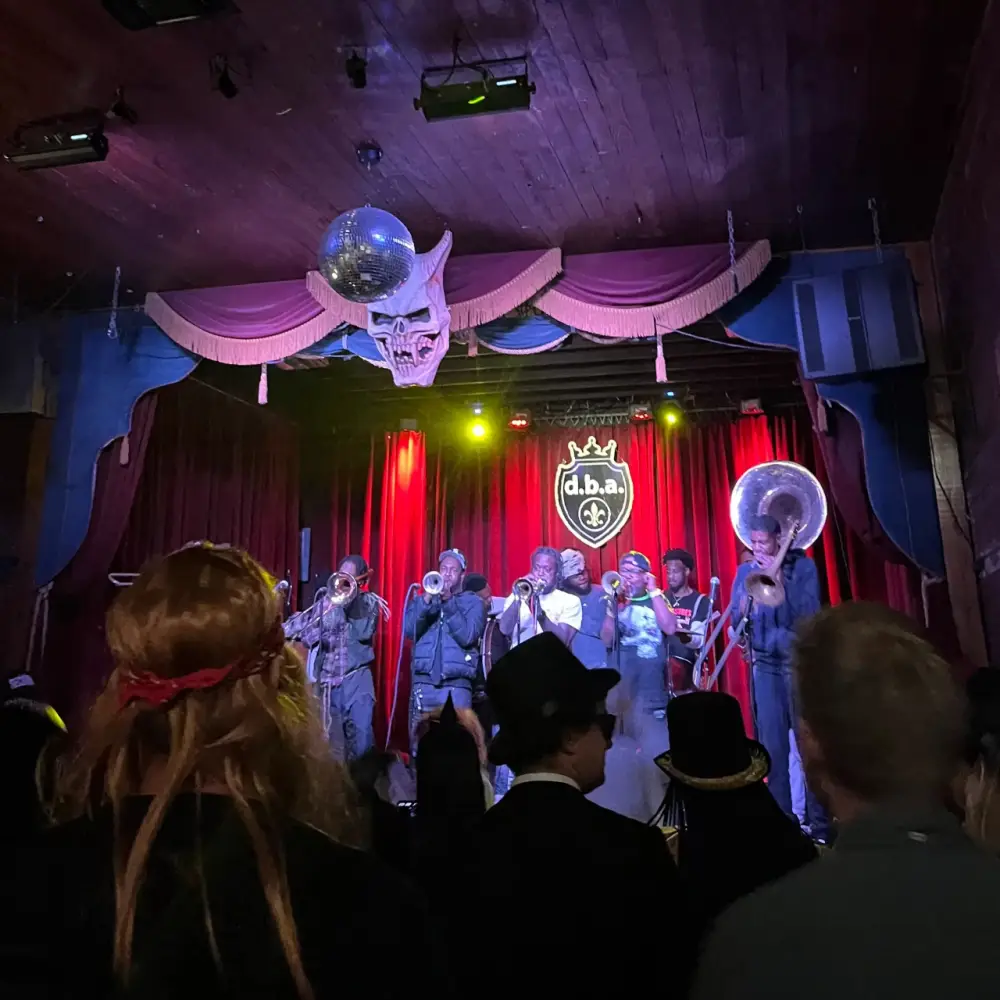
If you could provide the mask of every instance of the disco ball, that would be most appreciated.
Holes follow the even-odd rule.
[[[415,262],[415,250],[412,236],[402,222],[388,212],[370,206],[346,212],[337,217],[324,234],[318,256],[319,271],[335,292],[349,301],[367,304],[385,299],[397,292],[410,276]]]

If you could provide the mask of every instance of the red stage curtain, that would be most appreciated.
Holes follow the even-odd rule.
[[[191,379],[159,391],[157,422],[150,441],[144,470],[113,571],[137,571],[148,558],[168,552],[188,542],[201,539],[243,547],[276,577],[290,579],[294,588],[298,575],[299,452],[296,426],[255,405],[249,405]]]
[[[380,545],[373,588],[390,604],[391,618],[381,621],[377,632],[376,691],[376,739],[383,742],[391,724],[395,745],[408,746],[407,728],[409,689],[408,672],[398,675],[396,668],[399,656],[403,615],[408,589],[413,582],[421,579],[428,567],[426,548],[427,529],[430,522],[428,507],[426,445],[423,433],[410,431],[386,434],[380,510],[381,537],[392,542]]]
[[[806,411],[774,417],[756,417],[668,431],[653,423],[606,428],[544,429],[535,434],[507,438],[499,452],[472,454],[442,447],[426,459],[420,433],[390,434],[368,467],[366,521],[370,521],[372,508],[381,510],[382,531],[369,534],[378,571],[374,586],[390,601],[394,621],[380,632],[376,687],[380,695],[379,721],[386,722],[394,683],[404,591],[432,565],[440,551],[453,544],[466,553],[470,569],[485,573],[495,594],[507,593],[513,580],[528,570],[531,551],[540,544],[583,549],[593,577],[617,566],[620,555],[632,548],[645,552],[657,568],[664,550],[683,546],[695,556],[698,587],[706,592],[713,572],[721,581],[720,603],[726,605],[742,547],[729,524],[729,498],[738,476],[754,465],[776,459],[792,459],[813,470],[825,486],[825,474]],[[615,439],[619,459],[628,462],[636,490],[632,516],[620,534],[598,552],[579,544],[557,516],[553,488],[556,466],[567,459],[570,440],[582,445],[592,433],[602,446]],[[919,617],[919,578],[913,569],[888,565],[831,512],[827,527],[813,551],[826,601],[834,603],[849,597],[879,600]],[[749,726],[749,680],[743,664],[731,658],[722,675],[721,686],[740,700]],[[399,709],[393,735],[398,746],[406,745]],[[399,687],[399,706],[404,707],[409,683],[405,671]],[[343,517],[343,503],[335,496],[335,516]]]

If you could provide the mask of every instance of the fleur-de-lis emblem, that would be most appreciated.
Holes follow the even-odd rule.
[[[607,516],[607,511],[603,509],[593,502],[581,511],[581,517],[585,524],[590,528],[599,528]]]

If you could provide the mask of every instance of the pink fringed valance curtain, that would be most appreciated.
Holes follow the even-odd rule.
[[[665,248],[563,257],[559,249],[454,257],[447,263],[444,282],[453,331],[470,330],[499,319],[526,303],[560,323],[591,336],[613,339],[657,336],[700,320],[726,303],[759,276],[771,258],[768,242],[737,246],[734,265],[727,245]],[[367,326],[366,307],[343,299],[314,271],[299,280],[149,294],[145,311],[177,344],[202,357],[229,364],[264,365],[305,351],[344,324],[363,329]],[[552,345],[523,347],[500,343],[495,337],[485,343],[496,350],[540,350]]]
[[[769,242],[761,241],[747,245],[737,245],[734,268],[727,246],[711,245],[566,256],[561,277],[533,303],[539,311],[564,324],[589,333],[614,338],[652,337],[699,321],[727,303],[761,274],[771,258]]]

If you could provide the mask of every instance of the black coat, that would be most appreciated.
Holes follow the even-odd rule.
[[[662,997],[681,996],[663,983],[681,979],[690,950],[684,938],[686,912],[676,870],[661,832],[591,803],[576,788],[560,783],[539,781],[515,786],[483,818],[471,839],[465,883],[456,887],[456,927],[450,936],[454,946],[452,960],[478,984],[480,998],[641,996],[646,989]],[[461,932],[463,918],[468,926],[468,901],[484,916],[474,936]]]
[[[139,898],[134,940],[133,976],[128,990],[116,992],[111,970],[114,911],[111,820],[107,812],[51,830],[40,845],[25,850],[0,876],[0,901],[4,912],[18,914],[0,938],[0,996],[29,1000],[96,1000],[131,997],[153,1000],[183,998],[298,1000],[265,900],[249,838],[231,803],[224,796],[203,795],[199,822],[195,795],[183,794],[172,804],[154,847]],[[290,892],[304,964],[318,1000],[351,996],[411,1000],[415,978],[433,994],[447,989],[423,898],[405,881],[370,856],[336,844],[313,828],[287,821],[278,828],[285,854]],[[210,950],[203,903],[194,869],[196,830],[200,830],[207,897],[223,970],[217,970]],[[135,825],[149,801],[138,797],[127,801],[127,826]]]

